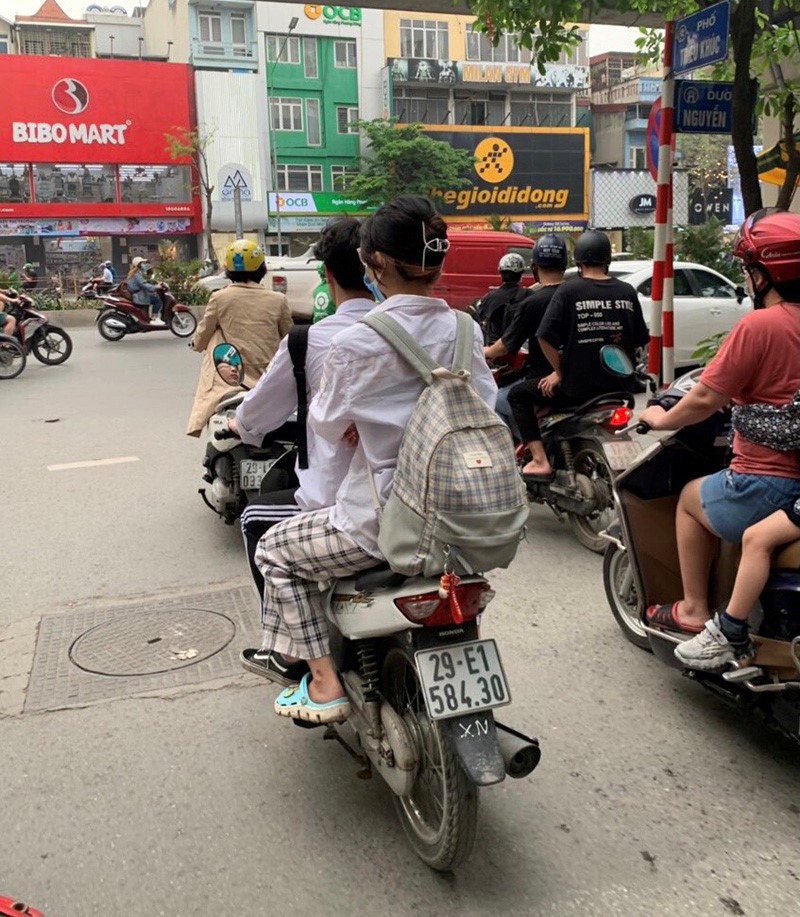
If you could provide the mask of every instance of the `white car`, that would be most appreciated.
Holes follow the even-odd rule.
[[[720,333],[727,333],[740,318],[752,309],[752,304],[743,287],[738,286],[718,272],[703,265],[690,262],[674,262],[674,355],[676,368],[695,366],[699,362],[691,357],[700,341]],[[649,327],[652,304],[651,298],[653,270],[653,261],[620,260],[611,263],[608,273],[631,284],[637,290],[645,320]],[[577,267],[566,271],[566,278],[577,275]]]

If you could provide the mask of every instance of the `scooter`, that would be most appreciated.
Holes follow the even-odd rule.
[[[691,480],[723,469],[728,453],[729,414],[721,412],[700,424],[685,428],[662,438],[615,479],[613,489],[618,518],[605,534],[608,544],[604,558],[603,582],[611,610],[626,639],[638,647],[651,650],[659,661],[684,671],[685,675],[729,701],[756,712],[796,742],[800,740],[800,541],[790,544],[773,556],[772,575],[750,617],[751,637],[758,648],[755,657],[741,665],[732,665],[728,671],[713,673],[684,669],[674,654],[675,646],[689,635],[651,627],[646,618],[646,607],[671,601],[682,593],[675,527],[675,510],[681,489]],[[730,595],[740,555],[740,547],[722,542],[710,576],[712,608],[722,606]],[[700,370],[681,377],[672,387],[652,401],[668,409],[689,392],[699,379]],[[641,435],[648,432],[646,425],[632,425]]]
[[[167,284],[162,282],[156,285],[156,290],[162,303],[161,317],[164,324],[153,324],[150,318],[148,308],[134,304],[128,293],[126,283],[119,284],[101,298],[96,321],[99,333],[107,341],[118,341],[130,334],[164,331],[170,331],[179,338],[192,337],[197,327],[197,321],[189,307],[177,303]]]
[[[112,290],[113,285],[103,281],[102,277],[92,277],[83,285],[77,296],[78,301],[94,301],[99,299]]]
[[[403,576],[384,564],[345,579],[323,585],[333,655],[353,712],[345,724],[325,727],[324,738],[338,742],[358,763],[360,777],[381,776],[391,792],[394,809],[411,846],[424,862],[440,872],[452,870],[469,856],[476,838],[478,789],[501,782],[507,776],[522,778],[531,773],[540,761],[539,742],[495,721],[494,710],[510,703],[511,695],[495,640],[479,635],[479,619],[495,595],[485,577],[475,575],[437,579]],[[215,365],[231,360],[235,348],[223,343],[214,349]],[[227,426],[211,434],[220,443],[234,436]],[[314,724],[296,721],[297,725],[314,728]],[[240,382],[243,375],[240,360],[238,366]]]
[[[626,433],[618,435],[628,425],[633,414],[634,395],[621,391],[598,396],[577,407],[545,416],[540,425],[544,447],[555,474],[551,481],[526,481],[529,501],[549,506],[558,518],[565,518],[579,542],[593,552],[604,553],[607,542],[602,534],[611,523],[614,514],[612,487],[614,478],[639,456],[641,444]],[[653,384],[646,375],[633,369],[628,373],[628,361],[623,351],[614,345],[607,345],[601,349],[600,360],[605,369],[620,378],[636,377],[639,383]],[[530,458],[526,446],[520,445],[517,450],[520,466],[524,465]]]
[[[9,288],[3,292],[15,302],[7,308],[16,319],[17,323],[14,333],[14,337],[27,355],[31,354],[43,364],[53,366],[63,364],[72,353],[73,343],[68,333],[63,329],[49,323],[47,315],[34,309],[32,297]]]

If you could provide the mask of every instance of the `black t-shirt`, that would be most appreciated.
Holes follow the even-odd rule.
[[[559,391],[567,398],[581,402],[603,393],[630,389],[632,381],[617,377],[606,371],[600,362],[600,350],[604,345],[614,344],[622,348],[635,364],[635,349],[648,343],[649,337],[636,291],[630,284],[616,278],[601,280],[574,278],[557,287],[537,334],[554,347],[563,349],[561,365],[562,381]]]
[[[525,364],[524,373],[527,378],[545,377],[552,372],[552,367],[542,351],[537,339],[538,330],[552,298],[558,286],[538,286],[514,307],[510,321],[501,339],[510,355],[517,353],[524,343],[528,341],[528,356]]]
[[[511,312],[509,307],[518,302],[527,294],[527,290],[516,283],[504,283],[500,287],[484,296],[477,305],[479,320],[484,336],[484,343],[488,345],[492,344],[502,336],[507,327]]]

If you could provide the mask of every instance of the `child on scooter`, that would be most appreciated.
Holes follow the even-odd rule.
[[[716,671],[726,668],[730,663],[753,655],[755,649],[749,639],[747,617],[769,578],[772,551],[800,537],[800,499],[790,509],[777,511],[744,531],[742,543],[742,555],[730,601],[725,609],[706,622],[705,629],[696,636],[678,645],[675,650],[676,657],[689,668],[706,671]]]

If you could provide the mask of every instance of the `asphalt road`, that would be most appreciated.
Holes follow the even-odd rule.
[[[543,760],[534,775],[483,791],[478,841],[471,862],[453,877],[431,873],[407,848],[382,783],[357,779],[355,765],[339,748],[277,719],[270,711],[274,690],[245,673],[185,688],[41,714],[8,714],[0,718],[0,894],[21,898],[53,917],[245,914],[584,915],[734,915],[787,917],[797,913],[800,811],[797,748],[623,641],[604,600],[600,559],[584,550],[547,511],[536,508],[528,539],[511,569],[491,575],[498,595],[485,618],[485,631],[498,639],[515,702],[502,719],[542,739]],[[168,596],[210,584],[236,586],[247,582],[238,533],[215,519],[198,498],[200,444],[183,435],[200,359],[168,333],[108,344],[89,329],[73,331],[76,352],[63,368],[44,368],[32,361],[18,380],[1,383],[4,521],[0,563],[0,688],[25,681],[2,651],[19,634],[35,634],[39,618],[127,597]],[[55,470],[48,466],[132,457],[138,461]]]

